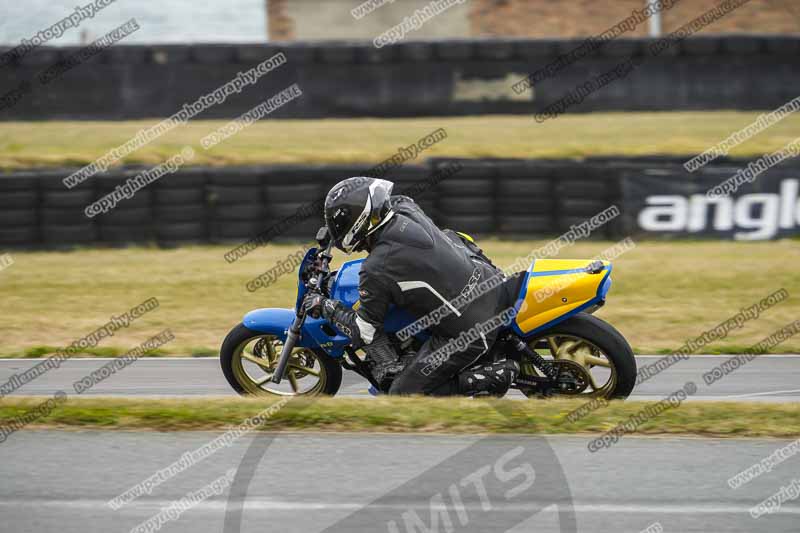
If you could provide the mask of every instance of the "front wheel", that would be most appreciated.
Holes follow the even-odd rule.
[[[585,397],[619,398],[624,399],[630,395],[635,385],[637,371],[635,358],[632,349],[625,339],[613,326],[594,316],[584,313],[579,313],[532,338],[526,340],[530,348],[557,365],[560,374],[566,373],[571,386],[565,390],[553,391],[558,394]],[[522,360],[522,369],[525,374],[541,375],[530,362]],[[533,390],[520,388],[523,393],[530,396],[534,394]]]
[[[321,350],[313,350],[309,348],[297,347],[292,352],[281,384],[277,385],[271,381],[284,343],[276,336],[251,330],[239,323],[225,338],[220,353],[220,360],[223,373],[231,386],[238,394],[245,395],[313,396],[326,395],[335,395],[341,385],[342,369],[340,364]]]

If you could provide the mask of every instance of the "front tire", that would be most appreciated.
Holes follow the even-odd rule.
[[[635,385],[637,372],[636,362],[632,349],[626,340],[613,326],[594,316],[584,313],[579,313],[574,316],[548,329],[535,337],[526,340],[531,349],[537,350],[540,355],[546,356],[548,351],[553,360],[570,360],[571,364],[576,362],[585,368],[594,382],[598,381],[591,369],[607,368],[608,377],[603,386],[592,387],[592,391],[587,393],[582,391],[574,395],[584,397],[598,397],[624,399],[630,395]]]
[[[341,386],[342,370],[340,363],[322,351],[299,347],[294,349],[284,377],[280,385],[275,385],[270,379],[274,371],[283,344],[276,336],[252,330],[240,323],[225,337],[220,352],[220,362],[224,376],[233,389],[241,395],[296,396],[310,397],[324,395],[335,395]]]

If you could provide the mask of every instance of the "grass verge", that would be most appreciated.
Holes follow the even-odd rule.
[[[227,122],[218,120],[194,120],[149,143],[124,159],[125,164],[159,164],[185,146],[194,146],[196,154],[193,164],[222,165],[272,163],[376,163],[438,128],[446,128],[449,138],[426,150],[422,157],[469,157],[576,158],[605,155],[698,154],[757,119],[759,111],[633,113],[598,113],[566,115],[538,125],[530,115],[377,119],[265,120],[254,124],[211,151],[202,150],[200,139]],[[85,165],[134,137],[138,131],[156,124],[160,119],[95,123],[86,121],[0,122],[0,169],[41,166]],[[800,129],[800,116],[789,116],[763,133],[732,149],[730,156],[749,157],[777,150],[796,138]]]
[[[483,434],[488,433],[553,434],[576,433],[604,433],[655,402],[612,402],[574,422],[567,421],[568,413],[584,404],[584,399],[533,401],[409,398],[381,398],[373,399],[323,398],[314,400],[292,399],[266,421],[261,429],[273,431],[422,432]],[[235,425],[265,409],[276,400],[266,399],[218,399],[154,400],[99,398],[72,398],[28,427],[175,431],[180,430],[221,430]],[[641,425],[635,433],[647,435],[690,435],[710,437],[765,437],[786,438],[800,436],[800,405],[732,402],[691,402],[665,411]],[[15,397],[4,399],[0,406],[0,425],[4,425],[43,402],[43,397]]]

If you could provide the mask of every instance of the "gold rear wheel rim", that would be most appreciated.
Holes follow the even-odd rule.
[[[611,397],[617,385],[618,379],[618,372],[612,358],[595,344],[588,340],[579,336],[563,334],[554,334],[539,339],[529,344],[530,349],[535,351],[534,346],[544,341],[549,349],[549,354],[538,353],[548,359],[547,354],[553,360],[569,360],[579,364],[585,371],[589,378],[589,385],[586,391],[576,394],[564,394],[585,397]],[[533,372],[537,375],[542,376],[529,362],[529,367],[523,368],[526,373]]]

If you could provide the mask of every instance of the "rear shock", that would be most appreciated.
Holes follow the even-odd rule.
[[[519,352],[527,356],[532,360],[535,367],[539,370],[555,385],[559,376],[559,372],[555,365],[546,360],[540,355],[533,350],[518,336],[512,333],[508,333],[505,340],[515,349]]]

